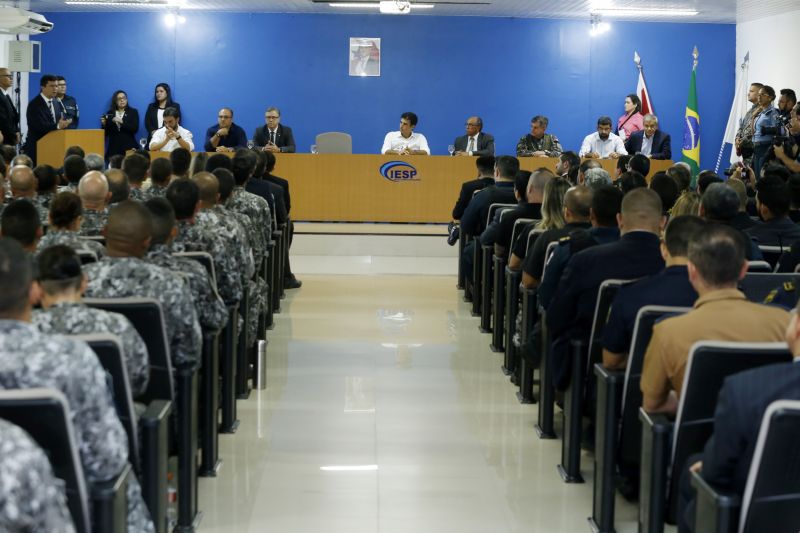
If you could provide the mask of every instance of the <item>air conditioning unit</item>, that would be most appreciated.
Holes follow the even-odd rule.
[[[17,8],[11,7],[0,7],[0,33],[11,34],[40,34],[48,32],[53,29],[54,24],[46,20],[43,15]]]

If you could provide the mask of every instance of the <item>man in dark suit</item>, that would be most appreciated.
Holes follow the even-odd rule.
[[[454,155],[465,156],[494,156],[495,150],[495,142],[493,136],[482,132],[483,121],[480,117],[474,116],[468,118],[465,124],[466,134],[455,139],[454,144],[455,150]]]
[[[296,150],[295,142],[291,128],[280,124],[280,110],[274,107],[268,107],[265,113],[265,125],[257,128],[254,135],[254,144],[264,151],[294,153]]]
[[[494,156],[479,156],[476,160],[476,165],[478,172],[478,178],[463,183],[461,189],[458,199],[452,211],[452,216],[454,220],[460,220],[473,196],[476,192],[494,184],[494,172],[495,160]]]
[[[644,118],[644,129],[633,133],[625,143],[625,147],[628,154],[635,154],[640,153],[652,159],[665,160],[671,159],[671,141],[670,136],[658,129],[658,120],[656,116],[648,113]]]
[[[19,144],[20,140],[19,125],[19,114],[12,100],[6,92],[12,85],[13,81],[13,76],[8,68],[0,68],[0,89],[4,93],[0,98],[0,136],[1,134],[0,143],[10,145],[14,145]]]
[[[55,101],[57,89],[57,78],[53,75],[46,74],[40,78],[40,93],[29,102],[26,113],[28,130],[24,152],[36,163],[36,142],[51,131],[65,129],[71,124],[71,120],[63,118],[61,108]]]

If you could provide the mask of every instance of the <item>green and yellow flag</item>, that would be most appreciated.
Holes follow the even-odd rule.
[[[698,62],[698,51],[696,46],[693,51],[693,67],[691,77],[689,92],[685,113],[685,119],[682,152],[682,161],[690,165],[694,183],[694,181],[700,169],[700,120],[697,101],[696,78],[696,69]]]

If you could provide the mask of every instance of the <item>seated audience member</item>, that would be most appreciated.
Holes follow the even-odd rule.
[[[556,174],[561,177],[568,180],[573,185],[578,185],[578,175],[581,162],[580,157],[573,151],[568,151],[562,153],[556,166]]]
[[[652,178],[649,185],[649,188],[655,191],[660,197],[662,201],[662,205],[665,215],[668,215],[677,200],[679,196],[678,184],[664,172],[657,172]]]
[[[245,186],[252,177],[257,165],[257,157],[254,152],[246,149],[237,151],[232,161],[232,170],[236,186],[226,206],[229,210],[241,213],[247,216],[251,222],[250,228],[245,228],[249,232],[257,264],[265,254],[270,235],[271,221],[271,213],[267,202],[262,198],[246,191]]]
[[[13,159],[17,156],[17,152],[15,147],[10,145],[2,144],[4,145],[0,145],[0,154],[6,167],[10,166]]]
[[[500,156],[496,158],[494,174],[495,184],[478,192],[469,203],[461,219],[461,234],[478,236],[485,230],[489,209],[492,204],[498,203],[515,204],[516,200],[513,191],[515,177],[520,168],[518,159],[511,156]],[[465,246],[461,258],[462,270],[469,279],[472,274],[473,252],[475,244],[474,240]]]
[[[170,203],[164,198],[151,198],[145,204],[151,215],[153,230],[150,248],[145,256],[145,260],[164,268],[171,272],[179,273],[187,279],[200,325],[204,328],[212,330],[218,330],[225,326],[228,319],[228,312],[204,266],[195,260],[174,255],[175,249],[173,245],[174,239],[178,232],[174,211]]]
[[[187,149],[181,148],[177,148],[171,151],[169,159],[172,165],[172,175],[179,178],[189,178],[189,169],[191,164],[192,158],[191,152]]]
[[[130,186],[128,178],[125,172],[120,169],[109,169],[106,173],[110,196],[109,201],[109,206],[112,206],[130,198]]]
[[[88,307],[80,301],[87,285],[87,278],[82,272],[81,261],[73,249],[63,245],[55,245],[44,250],[37,256],[37,281],[42,290],[41,305],[43,309],[34,311],[31,321],[42,333],[72,335],[79,335],[99,333],[109,333],[119,337],[124,351],[125,361],[133,397],[136,398],[145,392],[149,379],[149,357],[145,343],[128,319],[122,315]]]
[[[495,156],[479,156],[476,160],[476,165],[478,174],[477,178],[463,183],[457,200],[452,212],[453,219],[457,221],[461,219],[468,205],[476,192],[484,189],[495,184],[494,179]]]
[[[550,260],[546,263],[538,289],[538,299],[541,306],[547,309],[557,288],[564,270],[573,255],[589,247],[618,241],[620,236],[617,224],[617,215],[620,211],[623,194],[618,188],[611,186],[602,186],[592,191],[592,203],[589,216],[591,229],[583,228],[571,229],[566,237],[559,239],[559,246],[554,250]]]
[[[51,204],[48,217],[49,225],[48,232],[42,237],[37,246],[36,253],[40,253],[48,247],[61,244],[68,246],[78,253],[85,251],[94,253],[99,259],[105,255],[105,247],[100,243],[93,240],[82,238],[79,233],[82,220],[82,205],[78,195],[69,191],[58,193]]]
[[[622,139],[615,134],[611,132],[612,126],[611,118],[607,116],[601,116],[597,122],[597,131],[586,136],[582,143],[579,154],[581,157],[594,159],[599,158],[617,158],[621,155],[627,155]]]
[[[150,173],[151,185],[144,193],[145,199],[149,199],[155,197],[164,197],[173,175],[173,168],[170,160],[165,158],[158,158],[150,163]]]
[[[666,170],[667,175],[675,181],[681,194],[691,188],[691,172],[685,168],[685,166],[676,164]]]
[[[163,113],[163,125],[153,132],[149,145],[149,149],[153,151],[173,152],[176,148],[182,148],[190,152],[194,149],[193,136],[191,132],[180,125],[180,112],[175,107],[167,107]]]
[[[236,264],[236,253],[222,235],[218,234],[216,228],[211,227],[197,221],[196,214],[199,207],[199,193],[197,185],[193,181],[186,179],[173,180],[167,190],[166,198],[173,207],[178,224],[178,234],[174,240],[176,251],[202,251],[210,254],[214,263],[217,282],[218,292],[227,306],[237,305],[243,296],[241,266]]]
[[[0,389],[54,388],[66,396],[84,474],[88,482],[100,482],[112,479],[124,468],[128,460],[128,440],[124,429],[117,416],[107,383],[107,375],[94,353],[85,343],[59,335],[49,335],[42,333],[30,323],[33,303],[39,298],[39,286],[33,282],[31,262],[17,242],[0,238],[0,341]],[[154,527],[141,494],[141,489],[134,473],[130,475],[127,488],[127,529],[129,533],[154,532]]]
[[[418,122],[418,118],[416,114],[412,112],[406,112],[401,115],[400,122],[400,130],[386,133],[381,150],[381,154],[420,155],[429,155],[430,151],[427,140],[423,134],[413,132]]]
[[[33,203],[26,199],[21,199],[13,201],[7,205],[0,216],[0,235],[16,240],[24,249],[27,252],[32,253],[36,250],[37,244],[42,236],[42,228],[39,219],[39,215]]]
[[[291,209],[291,199],[290,195],[289,182],[285,179],[274,174],[274,170],[276,166],[276,157],[272,152],[267,152],[267,159],[265,171],[262,179],[279,186],[283,189],[285,208],[286,206],[287,217],[290,213]]]
[[[670,135],[665,133],[658,128],[658,120],[656,116],[652,114],[645,114],[643,122],[644,129],[631,134],[625,142],[626,151],[630,154],[641,154],[651,159],[662,160],[667,160],[671,159],[671,142]]]
[[[739,199],[739,206],[738,211],[732,222],[732,226],[740,230],[746,230],[762,223],[750,217],[747,211],[749,199],[746,185],[740,179],[734,178],[729,178],[725,184],[735,191]]]
[[[540,115],[531,118],[531,129],[530,133],[521,138],[517,144],[516,149],[517,157],[556,157],[560,156],[563,150],[559,141],[555,135],[545,133],[549,123],[548,118]]]
[[[559,187],[559,181],[551,180],[552,184],[545,188],[545,198],[542,213],[551,211],[551,205],[556,208],[563,218],[563,222],[554,227],[547,229],[536,238],[532,247],[528,249],[521,266],[523,271],[522,284],[525,288],[535,288],[541,280],[548,245],[568,235],[572,230],[581,228],[588,229],[590,225],[590,212],[592,201],[592,189],[586,186],[577,186],[564,190],[565,184]]]
[[[614,181],[618,180],[623,173],[629,171],[629,163],[632,156],[630,155],[623,155],[617,158],[617,162],[615,168],[615,172]]]
[[[110,213],[105,234],[106,240],[107,256],[98,262],[87,265],[85,271],[88,282],[85,293],[86,297],[97,298],[150,297],[161,303],[173,366],[196,365],[199,361],[201,334],[196,312],[186,284],[181,276],[144,260],[152,238],[152,223],[148,209],[139,202],[129,200],[121,203]]]
[[[689,280],[687,267],[689,242],[707,227],[705,221],[699,217],[690,214],[670,219],[666,227],[660,247],[665,264],[665,270],[620,288],[612,304],[607,322],[603,331],[602,343],[603,349],[603,365],[610,369],[624,369],[627,364],[627,357],[633,335],[637,314],[642,307],[649,305],[658,305],[680,307],[691,307],[699,296]]]
[[[37,188],[38,186],[36,177],[32,169],[26,166],[15,166],[10,169],[9,176],[9,183],[12,199],[25,199],[31,202],[36,209],[42,224],[46,221],[47,216],[47,212],[37,198]]]
[[[714,432],[706,443],[703,453],[692,457],[687,462],[689,470],[700,473],[702,478],[723,494],[743,497],[764,414],[771,403],[777,400],[800,400],[800,367],[797,363],[800,356],[800,330],[797,313],[792,313],[784,338],[794,358],[794,362],[769,365],[735,374],[726,378],[719,393],[714,418]],[[678,516],[680,531],[694,532],[694,502],[690,503],[695,496],[695,490],[691,485],[688,470],[681,481]]]
[[[0,478],[0,530],[10,532],[41,531],[73,533],[75,529],[68,507],[63,481],[55,477],[49,458],[43,449],[21,428],[4,420],[0,420],[0,470],[3,474]]]
[[[141,186],[148,176],[150,164],[149,160],[139,154],[134,153],[125,157],[122,165],[122,169],[128,177],[130,188],[129,195],[130,199],[141,201],[145,199],[146,194]]]
[[[265,112],[265,124],[255,130],[253,139],[256,147],[265,152],[274,152],[295,153],[296,149],[296,145],[293,134],[292,128],[280,123],[281,115],[280,110],[275,107],[268,107]]]
[[[698,193],[688,190],[686,190],[679,196],[670,212],[670,217],[675,217],[685,215],[698,215],[701,197]]]
[[[36,201],[39,207],[40,213],[42,209],[47,212],[52,201],[56,193],[58,181],[58,177],[55,169],[49,165],[38,165],[33,171],[37,181],[37,190]],[[42,224],[47,224],[46,213]]]
[[[221,154],[212,154],[208,159],[205,166],[205,171],[213,173],[217,168],[224,168],[231,171],[232,163],[232,158],[228,156]]]
[[[789,188],[791,200],[790,203],[790,209],[788,215],[791,220],[796,223],[800,222],[800,174],[792,174],[787,182]]]
[[[782,309],[750,302],[736,289],[738,281],[743,278],[747,270],[743,243],[737,230],[726,225],[710,224],[689,243],[688,256],[689,279],[699,296],[692,311],[683,315],[666,319],[656,324],[645,356],[641,384],[644,408],[647,412],[675,414],[680,396],[690,349],[695,342],[702,340],[713,340],[739,342],[778,342],[783,338],[790,315]]]
[[[647,182],[643,176],[638,172],[630,170],[622,173],[619,178],[613,183],[625,194],[637,188],[647,188]]]
[[[628,162],[628,170],[638,172],[645,178],[649,175],[651,165],[649,159],[641,154],[636,154],[631,156]]]
[[[566,223],[564,212],[564,197],[571,184],[563,178],[550,178],[545,185],[541,209],[541,219],[525,225],[519,233],[515,242],[511,243],[512,251],[509,258],[508,267],[512,270],[522,270],[523,261],[529,252],[530,231],[535,230],[545,231],[552,229],[562,228]],[[534,242],[538,235],[532,236]]]
[[[741,235],[745,248],[745,256],[748,261],[763,260],[763,255],[759,249],[757,244],[751,237],[741,230],[736,229],[733,223],[739,206],[739,199],[735,191],[723,183],[715,183],[710,185],[701,199],[699,210],[699,215],[709,221],[734,227]]]
[[[246,134],[242,128],[233,122],[233,110],[229,108],[221,108],[218,114],[218,123],[207,130],[204,148],[206,152],[232,152],[239,148],[244,148],[247,144],[247,138]]]
[[[132,153],[137,154],[143,156],[149,162],[151,162],[151,154],[149,150],[143,149],[137,149]]]
[[[14,156],[9,165],[6,166],[10,167],[8,168],[20,165],[30,167],[32,170],[34,166],[33,161],[28,155],[24,154],[19,154]]]
[[[104,160],[102,156],[96,153],[88,153],[84,158],[85,164],[86,162],[87,171],[97,171],[102,172],[105,168],[105,164]]]
[[[598,289],[602,282],[608,279],[633,279],[655,274],[663,269],[664,263],[660,250],[659,236],[663,223],[661,200],[656,193],[646,188],[637,188],[624,196],[618,221],[621,236],[619,241],[592,247],[575,254],[565,269],[547,312],[547,326],[553,341],[549,353],[554,385],[562,391],[569,383],[571,363],[568,347],[570,339],[588,339],[593,320]]]
[[[111,197],[108,181],[102,173],[97,171],[90,171],[79,181],[78,192],[83,206],[82,223],[79,233],[83,236],[100,236],[108,220],[108,211],[107,204]]]
[[[585,185],[593,190],[599,187],[604,186],[612,185],[612,179],[608,172],[602,168],[593,168],[586,171],[584,175],[583,185]]]
[[[710,184],[717,183],[722,183],[723,181],[717,174],[709,170],[705,170],[698,173],[697,183],[697,187],[698,193],[702,196]]]
[[[585,159],[579,166],[579,168],[576,185],[583,185],[585,180],[585,174],[589,169],[598,168],[603,168],[599,161],[592,159]]]
[[[265,199],[269,205],[272,217],[277,224],[282,224],[288,222],[288,214],[285,207],[284,192],[282,187],[265,179],[264,176],[268,160],[267,152],[263,151],[256,151],[257,164],[253,174],[253,178],[249,180],[245,186],[246,191],[259,196]]]
[[[454,144],[455,151],[453,155],[464,156],[494,156],[495,150],[495,142],[493,136],[482,132],[483,123],[480,117],[474,116],[468,118],[465,124],[466,134],[455,139]]]
[[[125,156],[121,154],[117,154],[110,157],[108,164],[108,169],[121,169],[122,163]]]
[[[778,246],[788,247],[800,239],[800,227],[791,220],[788,216],[790,205],[790,194],[788,186],[781,178],[769,174],[756,183],[756,202],[759,213],[764,223],[745,230],[748,235],[757,239],[759,245]]]
[[[540,169],[532,173],[520,169],[515,179],[515,195],[518,201],[518,206],[504,213],[501,218],[499,212],[480,236],[481,245],[494,245],[494,252],[496,256],[506,257],[512,236],[514,225],[517,220],[522,218],[533,219],[540,219],[545,186],[548,181],[555,177],[550,170]]]
[[[190,167],[190,177],[199,172],[205,171],[205,167],[208,160],[209,156],[206,152],[200,152],[195,154],[192,160]]]

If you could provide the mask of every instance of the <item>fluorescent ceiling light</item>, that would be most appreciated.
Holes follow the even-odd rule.
[[[359,9],[360,8],[377,8],[381,5],[377,2],[332,2],[328,4],[330,7],[351,8]]]
[[[71,5],[87,5],[96,6],[119,7],[159,8],[184,7],[185,2],[179,1],[142,2],[122,1],[123,2],[96,0],[66,0],[64,4]]]
[[[698,15],[699,11],[687,10],[657,9],[624,9],[602,8],[600,9],[593,9],[592,13],[613,17],[632,17],[659,16],[670,17],[693,16]]]
[[[326,471],[331,471],[335,472],[342,471],[378,471],[378,465],[373,464],[371,465],[343,465],[321,466],[319,470]]]
[[[379,8],[381,13],[392,14],[400,14],[407,13],[407,9],[432,9],[436,5],[429,3],[410,3],[406,8],[404,2],[399,3],[394,0],[384,0],[379,2],[329,2],[328,6],[333,7],[359,9]]]

